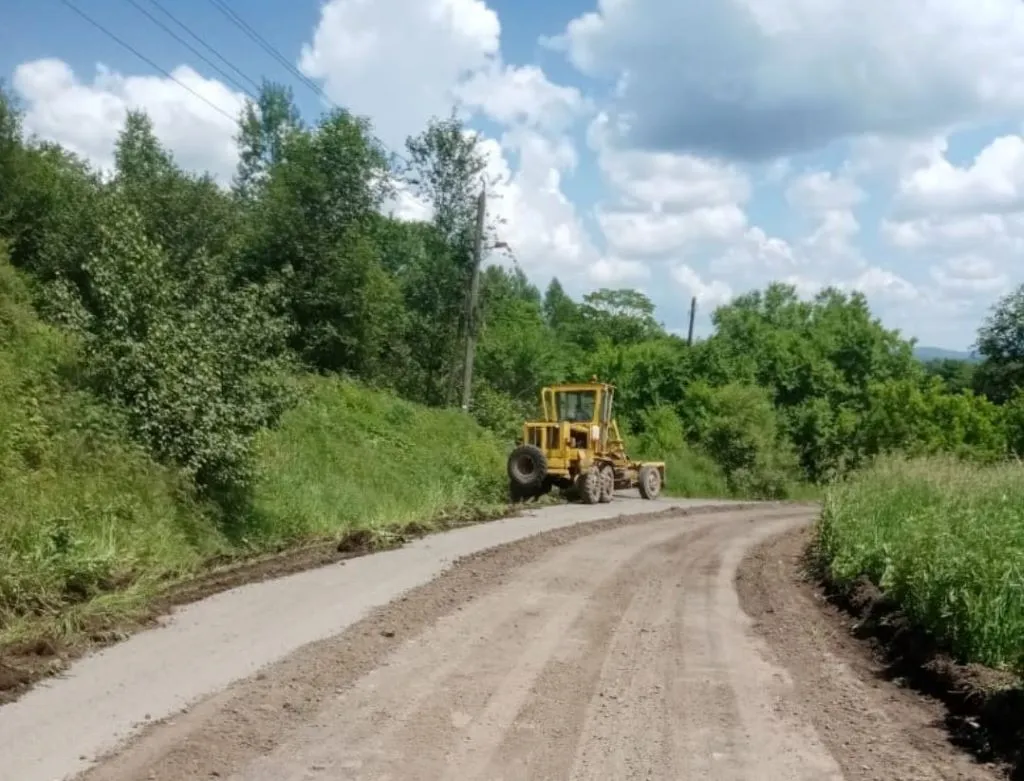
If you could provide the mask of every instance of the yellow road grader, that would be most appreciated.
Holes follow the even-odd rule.
[[[664,484],[665,466],[664,462],[638,462],[629,459],[613,414],[614,386],[594,379],[589,383],[555,385],[541,389],[542,420],[525,421],[521,439],[509,456],[507,466],[512,501],[521,501],[542,495],[557,487],[588,504],[612,501],[615,490],[637,488],[644,499],[655,499]]]

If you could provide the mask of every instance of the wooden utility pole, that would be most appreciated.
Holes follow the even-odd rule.
[[[478,200],[476,231],[474,239],[473,263],[467,313],[466,344],[464,366],[462,396],[462,409],[468,413],[470,405],[477,332],[477,315],[484,233],[485,229],[486,201],[486,190],[482,187]]]
[[[696,296],[691,297],[691,303],[689,319],[689,323],[687,341],[687,345],[692,345],[693,341],[694,327],[697,302]]]

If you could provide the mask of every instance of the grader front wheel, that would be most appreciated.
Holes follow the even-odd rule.
[[[657,467],[649,465],[645,465],[640,467],[638,478],[638,486],[640,494],[644,499],[653,500],[659,495],[662,487],[662,482],[660,470]]]

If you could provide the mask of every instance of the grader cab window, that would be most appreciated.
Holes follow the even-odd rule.
[[[594,419],[596,396],[596,391],[563,391],[555,394],[555,406],[558,419],[563,421],[580,422],[588,422]]]

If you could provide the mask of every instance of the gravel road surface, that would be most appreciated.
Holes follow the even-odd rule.
[[[812,521],[814,508],[782,505],[692,507],[665,512],[669,504],[620,501],[610,507],[557,507],[522,518],[424,539],[407,548],[224,594],[183,610],[168,627],[146,633],[81,663],[70,677],[0,710],[0,779],[49,781],[83,769],[81,781],[228,779],[235,781],[417,780],[643,779],[716,779],[740,781],[995,779],[937,739],[923,740],[923,713],[908,696],[895,697],[834,656],[821,614],[783,574],[771,544]],[[123,737],[144,708],[150,720],[132,739],[95,763],[96,752],[116,746],[117,738],[100,720],[118,719]]]

